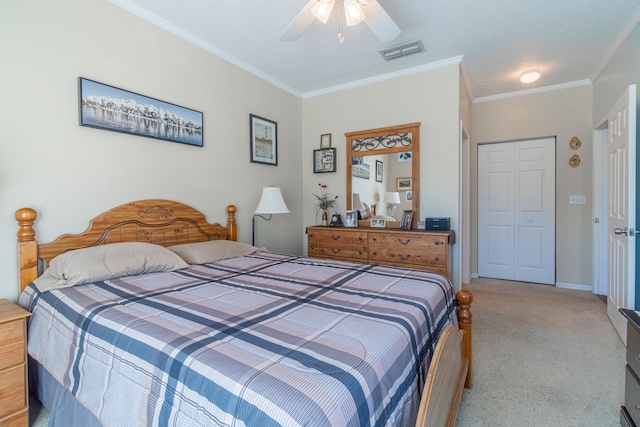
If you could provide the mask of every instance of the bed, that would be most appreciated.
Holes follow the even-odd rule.
[[[463,290],[455,294],[449,280],[440,275],[418,270],[335,261],[272,253],[237,242],[236,207],[227,206],[227,226],[207,222],[203,213],[175,201],[152,199],[123,204],[94,218],[85,233],[61,236],[50,243],[38,244],[34,229],[37,212],[26,207],[17,211],[21,294],[19,303],[32,312],[28,333],[28,348],[39,398],[50,411],[50,425],[267,426],[275,425],[340,426],[412,426],[416,423],[422,390],[439,337],[448,325],[460,329],[464,341],[459,354],[470,368],[450,374],[458,399],[463,383],[471,388],[471,293]],[[107,264],[107,253],[128,250],[126,271],[109,266],[107,277],[93,271],[77,274],[79,265],[92,265],[98,251],[101,263]],[[147,250],[156,258],[169,252],[180,259],[169,268],[166,259],[154,264]]]

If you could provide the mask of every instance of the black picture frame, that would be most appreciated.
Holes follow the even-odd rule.
[[[376,167],[375,171],[376,175],[376,182],[378,182],[382,183],[383,181],[383,162],[378,160],[376,160]]]
[[[409,230],[411,229],[412,222],[413,216],[413,210],[404,210],[403,213],[399,228]]]
[[[82,77],[78,77],[79,109],[79,126],[94,128],[196,146],[203,147],[203,113],[184,107]]]
[[[250,146],[251,152],[250,161],[254,163],[258,163],[277,166],[277,144],[278,140],[277,131],[277,122],[252,114],[250,114]]]
[[[313,150],[313,167],[314,173],[325,173],[336,172],[336,148],[329,148],[325,149],[319,149]]]

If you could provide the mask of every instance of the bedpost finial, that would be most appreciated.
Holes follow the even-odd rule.
[[[36,211],[30,208],[21,208],[15,212],[15,219],[18,221],[19,229],[17,233],[18,240],[19,242],[34,241],[35,236],[35,232],[33,228],[33,225],[37,215]]]
[[[460,306],[460,308],[458,316],[461,323],[471,323],[472,315],[470,309],[470,307],[473,301],[473,297],[472,293],[467,290],[461,290],[456,293],[456,298]]]

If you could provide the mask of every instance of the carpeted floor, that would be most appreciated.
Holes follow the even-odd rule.
[[[474,364],[473,389],[464,391],[456,426],[461,427],[500,426],[555,427],[602,427],[619,425],[619,410],[624,398],[625,347],[607,317],[605,304],[591,292],[560,289],[550,286],[484,279],[475,279],[466,287],[475,295],[472,307],[474,329]],[[43,408],[32,425],[37,427],[46,426],[49,414]]]
[[[570,426],[593,427],[619,426],[619,412],[624,400],[624,373],[626,350],[606,314],[606,305],[592,292],[561,289],[551,286],[485,279],[475,279],[466,288],[474,294],[473,312],[474,377],[472,390],[464,390],[456,426],[462,427],[498,426]]]

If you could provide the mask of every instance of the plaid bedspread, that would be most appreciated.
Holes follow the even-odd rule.
[[[20,304],[32,312],[29,329],[28,352],[105,425],[114,426],[382,426],[411,425],[415,422],[421,385],[439,332],[448,324],[456,324],[454,292],[447,278],[423,271],[298,257],[269,253],[258,253],[166,273],[140,275],[40,293],[31,284],[20,297]]]

